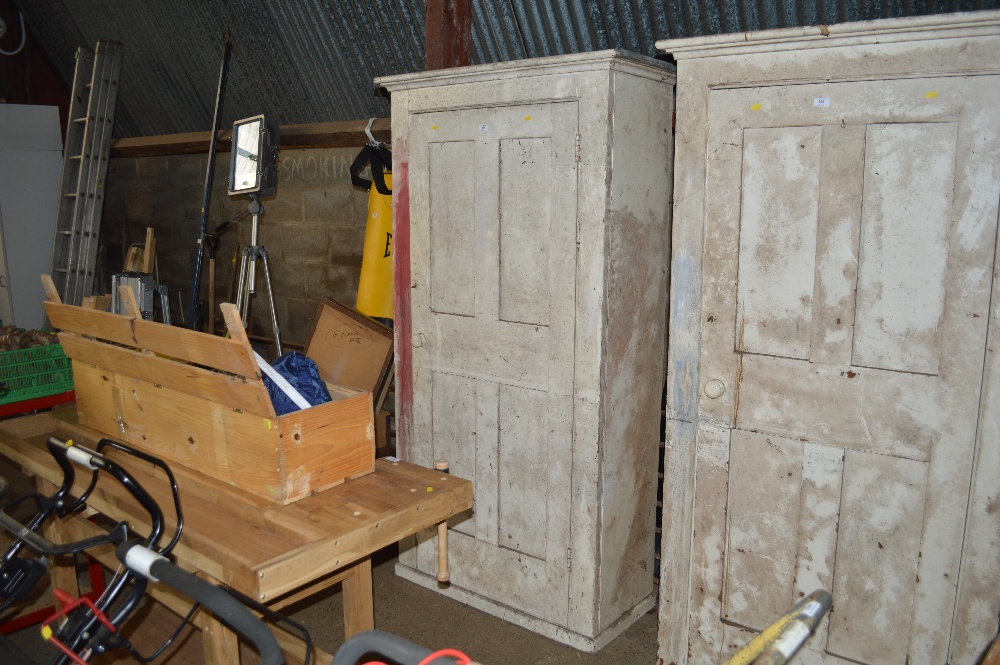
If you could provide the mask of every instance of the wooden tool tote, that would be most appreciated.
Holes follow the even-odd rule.
[[[327,383],[333,401],[277,417],[234,305],[223,305],[232,340],[129,316],[53,302],[51,293],[45,309],[72,364],[80,423],[116,439],[284,505],[374,470],[374,439],[372,394]]]

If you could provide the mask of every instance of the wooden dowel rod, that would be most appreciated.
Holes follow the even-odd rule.
[[[450,579],[450,575],[448,567],[448,545],[447,520],[438,524],[438,570],[436,578],[439,583],[449,583]],[[435,460],[434,468],[439,471],[446,473],[450,473],[448,460]]]

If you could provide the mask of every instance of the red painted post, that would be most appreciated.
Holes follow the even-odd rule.
[[[471,0],[427,0],[425,17],[426,29],[426,70],[432,70],[471,65]]]

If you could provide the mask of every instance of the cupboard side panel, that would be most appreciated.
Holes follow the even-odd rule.
[[[598,628],[602,631],[654,592],[653,565],[659,433],[665,349],[671,156],[671,129],[672,91],[662,83],[616,73],[613,78],[615,107],[611,136],[613,166],[610,206],[606,235],[607,253],[605,288],[607,294],[603,349],[602,444],[601,595]]]

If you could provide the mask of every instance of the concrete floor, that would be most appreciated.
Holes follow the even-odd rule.
[[[586,654],[469,607],[397,577],[393,570],[396,561],[394,549],[379,552],[373,572],[373,581],[376,627],[399,635],[433,649],[449,647],[458,649],[485,665],[536,665],[590,664],[595,665],[644,664],[653,665],[656,661],[656,611],[644,616],[609,645],[596,654]],[[343,638],[340,596],[338,592],[293,614],[308,627],[317,643],[324,649],[335,650]]]
[[[376,553],[373,570],[373,585],[376,627],[399,635],[433,649],[449,647],[458,649],[485,665],[543,665],[588,664],[595,665],[644,664],[653,665],[656,661],[656,611],[644,616],[609,645],[596,654],[586,654],[505,622],[399,578],[394,573],[396,558],[395,547]],[[286,610],[292,618],[306,626],[317,646],[333,654],[343,641],[342,597],[338,586]],[[183,636],[159,662],[188,665],[200,659],[200,641],[196,635]],[[31,654],[37,662],[45,662],[54,651],[40,639],[38,628],[29,628],[11,636],[21,649]],[[166,616],[136,628],[150,630],[161,640],[178,621],[175,617],[164,612]],[[137,662],[128,657],[100,662],[131,663]],[[140,650],[151,652],[152,639],[144,639],[149,646]]]

